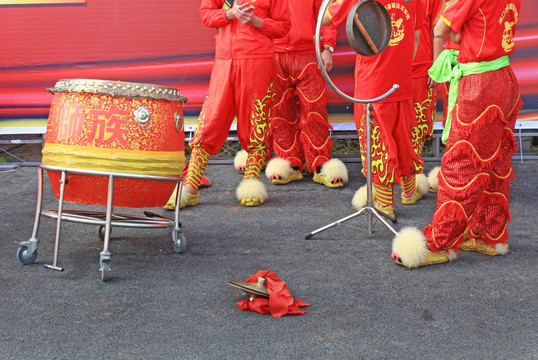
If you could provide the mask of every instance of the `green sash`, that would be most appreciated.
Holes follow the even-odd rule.
[[[223,9],[227,10],[231,8],[232,7],[235,0],[225,0],[223,5],[222,8]],[[218,27],[217,30],[220,31],[221,29],[221,27]]]
[[[509,59],[507,55],[491,61],[460,64],[457,60],[459,51],[451,49],[445,49],[440,54],[433,65],[428,72],[429,76],[435,81],[439,83],[446,82],[450,82],[448,98],[448,105],[446,123],[442,135],[442,141],[445,145],[448,138],[451,124],[451,113],[457,99],[459,91],[459,82],[461,77],[469,75],[478,74],[499,69],[503,67],[509,66]]]
[[[233,6],[234,0],[225,0],[222,8],[226,10],[230,9]]]

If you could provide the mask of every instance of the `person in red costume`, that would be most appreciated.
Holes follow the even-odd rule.
[[[357,55],[355,69],[355,98],[366,99],[378,97],[392,88],[393,84],[398,84],[400,89],[383,100],[371,104],[373,117],[372,132],[372,175],[374,191],[374,207],[383,214],[394,217],[394,183],[401,183],[403,188],[402,199],[403,204],[414,204],[429,188],[426,178],[418,187],[415,174],[422,172],[423,160],[415,154],[411,141],[411,128],[417,125],[413,110],[412,89],[412,62],[418,43],[423,21],[419,0],[380,0],[390,16],[392,27],[392,36],[386,49],[374,56]],[[366,176],[366,104],[354,104],[354,115],[360,142],[363,172]],[[351,0],[338,0],[328,7],[326,17],[337,27],[344,23],[355,2]],[[356,193],[352,201],[354,207],[360,210],[366,203],[366,186],[362,186]]]
[[[421,0],[424,13],[424,23],[420,33],[420,38],[418,48],[412,64],[412,78],[413,100],[415,113],[417,124],[413,129],[412,134],[412,141],[415,152],[418,156],[422,156],[422,151],[425,141],[432,138],[433,130],[433,126],[436,110],[436,95],[435,91],[438,84],[428,75],[428,71],[441,51],[443,44],[443,40],[433,37],[433,28],[441,13],[445,5],[445,0]],[[431,187],[431,183],[427,184]]]
[[[454,260],[459,249],[484,253],[490,255],[503,255],[508,253],[508,237],[507,224],[509,220],[510,180],[514,178],[512,157],[517,148],[513,133],[517,115],[522,104],[519,93],[518,83],[509,63],[509,55],[515,51],[514,37],[521,4],[519,0],[466,0],[457,2],[445,10],[435,28],[435,36],[445,39],[449,38],[460,45],[457,65],[445,68],[460,83],[455,86],[452,82],[449,97],[453,96],[452,91],[457,91],[455,107],[449,111],[452,120],[439,175],[437,206],[431,222],[421,232],[412,228],[403,229],[394,239],[392,257],[398,263],[410,268]],[[502,85],[502,90],[492,88],[492,84]]]
[[[292,27],[289,33],[284,37],[275,39],[275,56],[278,80],[276,86],[276,100],[272,110],[271,131],[273,139],[272,149],[276,155],[267,165],[266,176],[275,184],[284,184],[303,179],[303,173],[313,174],[313,181],[331,188],[341,187],[348,179],[347,169],[343,162],[331,157],[332,143],[330,136],[331,126],[328,121],[328,114],[326,106],[326,85],[316,59],[314,38],[318,15],[322,0],[288,0]],[[330,25],[321,27],[320,36],[321,56],[325,70],[329,72],[333,65],[332,53],[336,44],[336,29]]]
[[[198,189],[204,173],[209,157],[217,153],[226,139],[233,120],[237,115],[237,132],[242,147],[249,150],[243,179],[235,193],[243,206],[256,206],[262,204],[267,196],[266,188],[259,178],[266,155],[266,146],[270,123],[270,109],[274,100],[276,75],[274,61],[274,39],[284,36],[290,30],[290,24],[287,0],[202,0],[200,10],[202,21],[206,26],[218,29],[216,40],[215,60],[208,90],[197,124],[194,136],[190,143],[192,151],[180,201],[180,207],[195,205],[200,202]]]
[[[450,56],[441,56],[446,62],[447,60],[446,66],[454,66],[460,46],[456,43],[450,40],[451,39],[434,38],[433,47],[433,57],[435,61],[434,66],[441,66],[437,62],[439,55],[447,52],[451,52]],[[443,109],[443,119],[442,123],[444,127],[450,127],[450,120],[448,117],[448,96],[450,83],[446,81],[435,82],[441,85],[437,87],[437,97],[442,93]],[[438,184],[438,173],[440,169],[440,166],[435,166],[429,173],[427,178],[429,183],[431,192],[436,193]],[[450,7],[451,5],[460,0],[451,0],[446,3],[446,7]],[[444,145],[446,143],[446,139],[443,135],[441,139]]]

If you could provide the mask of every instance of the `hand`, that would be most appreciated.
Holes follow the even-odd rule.
[[[239,5],[239,1],[235,1],[233,5],[226,13],[226,17],[229,21],[235,18],[239,19],[242,15],[244,11],[246,11],[248,3],[246,3]]]
[[[235,1],[233,7],[229,11],[233,17],[237,19],[242,23],[246,25],[250,25],[260,29],[263,25],[263,20],[262,20],[254,14],[254,6],[248,6],[247,8],[248,2],[240,5]],[[229,17],[227,11],[227,18],[231,20]]]
[[[439,84],[432,79],[428,76],[427,81],[427,85],[429,89],[431,89],[439,85]]]
[[[461,33],[456,33],[452,31],[451,30],[450,36],[450,40],[457,44],[460,44],[461,42]]]
[[[254,6],[250,6],[250,7],[246,9],[246,10],[239,19],[243,24],[253,26],[259,29],[263,26],[264,22],[258,17],[254,14],[253,9],[254,11]]]
[[[328,50],[324,49],[321,53],[321,57],[323,65],[324,68],[326,72],[330,72],[332,70],[333,66],[333,60],[331,52]]]

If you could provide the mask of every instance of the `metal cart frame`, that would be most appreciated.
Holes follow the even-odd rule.
[[[173,227],[172,233],[173,247],[177,253],[184,253],[187,243],[179,221],[179,203],[183,182],[179,176],[161,176],[99,171],[51,166],[40,164],[38,168],[38,180],[37,203],[32,237],[27,241],[21,242],[18,252],[18,260],[24,264],[33,264],[37,257],[37,249],[39,241],[37,237],[41,216],[57,219],[53,265],[44,264],[45,268],[62,271],[63,267],[58,266],[58,259],[60,240],[61,224],[62,220],[81,223],[100,225],[98,233],[104,243],[99,262],[101,280],[106,282],[109,278],[111,254],[109,250],[109,244],[112,227],[129,227],[154,228]],[[145,180],[174,181],[178,182],[178,189],[174,214],[174,220],[146,211],[142,215],[113,212],[114,178],[128,178]],[[77,210],[63,210],[64,194],[66,182],[66,174],[77,174],[101,176],[108,176],[108,184],[106,212]],[[58,209],[52,210],[42,210],[44,175],[44,170],[61,172],[60,191],[58,202]]]

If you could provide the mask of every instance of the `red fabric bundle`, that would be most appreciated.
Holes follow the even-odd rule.
[[[274,318],[279,318],[286,314],[303,314],[307,312],[306,310],[302,310],[299,308],[312,305],[308,303],[304,303],[301,299],[294,300],[289,291],[285,282],[281,281],[277,275],[273,271],[267,270],[259,270],[258,272],[247,279],[246,282],[258,283],[258,277],[266,278],[266,288],[270,298],[256,297],[251,300],[249,299],[242,300],[236,303],[240,310],[249,310],[258,312],[264,314],[270,312]]]

